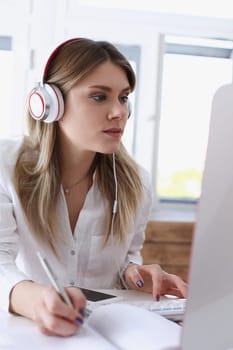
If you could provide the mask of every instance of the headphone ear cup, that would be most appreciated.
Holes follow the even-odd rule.
[[[131,115],[132,111],[132,105],[129,99],[128,102],[128,119]]]
[[[28,105],[30,114],[34,119],[39,121],[41,120],[47,123],[51,123],[59,120],[63,116],[64,112],[64,102],[62,94],[60,90],[53,84],[39,84],[30,92],[28,100]]]

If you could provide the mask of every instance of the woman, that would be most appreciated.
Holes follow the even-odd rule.
[[[59,46],[50,57],[44,71],[43,82],[34,88],[28,98],[28,134],[20,141],[0,141],[0,270],[1,290],[0,302],[2,307],[11,312],[33,319],[44,334],[66,336],[74,334],[83,320],[83,315],[86,303],[84,295],[77,286],[89,288],[130,288],[152,293],[154,298],[158,300],[160,294],[170,293],[179,296],[186,296],[187,286],[179,277],[166,273],[157,265],[141,265],[140,249],[143,243],[145,229],[151,206],[151,192],[147,175],[126,152],[121,140],[130,111],[128,97],[135,87],[135,75],[129,63],[115,47],[109,43],[80,38],[69,40]],[[74,307],[67,306],[53,288],[47,286],[48,282],[37,257],[37,251],[47,257],[56,272],[57,278],[64,285]]]

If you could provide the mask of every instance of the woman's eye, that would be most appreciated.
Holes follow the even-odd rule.
[[[128,101],[128,96],[126,95],[121,97],[121,101],[124,103],[127,103]]]
[[[100,102],[105,100],[106,98],[106,96],[102,94],[95,94],[97,95],[92,95],[92,98],[96,101]]]

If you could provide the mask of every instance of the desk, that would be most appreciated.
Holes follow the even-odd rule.
[[[156,317],[149,312],[129,305],[113,303],[113,304],[97,308],[85,322],[75,336],[63,338],[61,337],[51,337],[42,335],[33,322],[23,317],[11,315],[0,311],[0,350],[49,350],[53,349],[60,350],[71,350],[75,349],[82,350],[115,350],[119,349],[126,350],[140,350],[144,347],[148,350],[162,350],[167,347],[179,344],[180,334],[181,327],[174,323],[158,315]],[[151,298],[150,294],[133,291],[117,290],[100,290],[107,293],[113,293],[126,299],[147,300]],[[118,346],[118,339],[120,343]]]

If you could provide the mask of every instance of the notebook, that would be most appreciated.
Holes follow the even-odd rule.
[[[0,311],[0,349],[5,350],[45,350],[49,350],[53,349],[60,350],[143,350],[163,350],[170,346],[179,345],[181,327],[161,316],[135,306],[119,303],[105,304],[95,309],[77,332],[76,334],[70,337],[51,337],[41,334],[37,328],[35,323],[23,317],[10,315]]]
[[[233,85],[225,85],[216,92],[213,100],[206,160],[202,186],[202,192],[197,212],[197,222],[195,228],[191,257],[191,264],[189,278],[189,290],[181,337],[181,350],[233,350],[233,344],[233,220]]]

